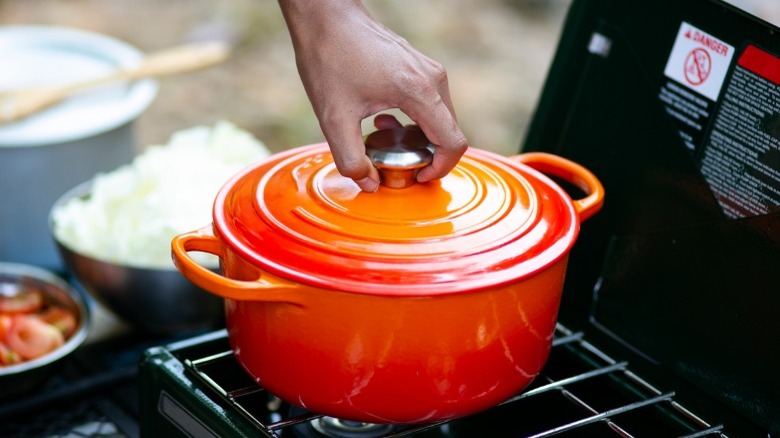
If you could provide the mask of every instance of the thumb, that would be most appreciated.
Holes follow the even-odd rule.
[[[340,123],[333,123],[330,128],[322,127],[334,159],[335,164],[337,169],[342,176],[352,179],[364,192],[375,192],[379,185],[379,174],[366,154],[360,124]]]

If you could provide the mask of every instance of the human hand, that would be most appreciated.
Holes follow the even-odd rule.
[[[279,0],[292,38],[299,72],[305,89],[333,154],[336,167],[343,176],[353,179],[363,191],[373,192],[378,188],[379,176],[366,154],[361,131],[361,120],[387,109],[398,108],[416,122],[436,149],[433,162],[418,173],[417,181],[424,182],[443,177],[455,166],[468,147],[468,143],[457,122],[449,91],[446,71],[440,64],[414,49],[408,42],[373,19],[359,0]],[[393,122],[384,117],[377,117],[377,127],[393,127]]]

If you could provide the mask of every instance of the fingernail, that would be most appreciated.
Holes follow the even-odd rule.
[[[424,168],[417,173],[416,177],[416,181],[419,183],[424,183],[430,181],[432,178],[429,176],[430,172],[424,170],[426,169]]]
[[[365,178],[355,181],[362,190],[366,192],[376,192],[379,186],[379,182],[374,180],[369,177],[365,177]]]

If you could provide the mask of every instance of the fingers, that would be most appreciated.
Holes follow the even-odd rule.
[[[468,148],[468,141],[459,127],[451,110],[442,100],[432,108],[428,107],[417,111],[418,115],[415,119],[431,143],[435,146],[435,150],[432,163],[421,170],[417,176],[417,182],[425,182],[444,177],[455,167]]]
[[[433,156],[433,160],[431,164],[420,170],[417,176],[417,181],[421,183],[441,178],[447,175],[458,163],[468,147],[468,142],[458,128],[457,132],[441,134],[443,136],[449,136],[450,139],[437,145]],[[426,132],[426,136],[430,135]]]
[[[372,166],[372,170],[375,176],[368,176],[364,178],[355,181],[362,191],[370,193],[377,192],[379,185],[378,179],[379,179],[378,171]]]
[[[458,125],[453,104],[450,96],[447,73],[443,66],[430,58],[424,57],[425,70],[427,74],[427,81],[420,82],[413,93],[416,98],[407,100],[401,110],[405,112],[417,123],[431,143],[436,147],[432,163],[421,170],[417,176],[418,182],[425,182],[444,177],[455,167],[468,148],[468,141]]]
[[[425,182],[444,177],[456,166],[462,156],[468,148],[467,140],[459,128],[449,107],[442,101],[437,110],[433,111],[432,123],[427,118],[419,117],[419,125],[408,125],[406,129],[422,129],[426,136],[435,146],[435,151],[432,163],[421,170],[417,176],[417,182]],[[374,119],[374,125],[378,130],[403,127],[401,123],[391,114],[378,114]],[[437,118],[445,118],[445,125],[437,122]],[[426,128],[419,126],[425,124]]]
[[[323,123],[322,128],[333,155],[335,164],[340,174],[355,181],[362,191],[369,192],[375,192],[379,185],[379,175],[377,170],[373,165],[365,152],[365,148],[359,123],[352,123],[341,121],[329,123],[327,127]]]
[[[396,117],[390,114],[378,114],[374,119],[374,124],[375,128],[379,130],[384,129],[389,129],[402,127],[402,124],[398,121]]]
[[[419,125],[406,126],[410,129],[422,129],[426,136],[436,148],[432,163],[419,171],[417,178],[418,182],[426,182],[444,177],[456,166],[462,156],[468,148],[468,143],[448,107],[442,100],[437,107],[429,113],[431,117],[417,117]],[[353,179],[364,192],[375,192],[379,185],[379,174],[365,153],[365,148],[359,123],[334,123],[328,125],[332,128],[327,130],[323,124],[323,130],[330,146],[337,169],[342,176]],[[403,127],[395,116],[388,114],[378,114],[374,119],[375,129],[389,129]],[[439,123],[438,119],[444,119],[445,123]]]

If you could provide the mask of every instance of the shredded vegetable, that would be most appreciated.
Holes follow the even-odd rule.
[[[107,173],[95,175],[89,197],[72,199],[53,212],[54,232],[58,240],[77,252],[105,261],[136,267],[173,268],[170,252],[170,242],[175,235],[197,229],[211,223],[211,209],[216,195],[223,184],[242,168],[270,154],[265,145],[251,134],[226,121],[220,121],[212,127],[198,126],[174,133],[167,144],[148,147],[129,164]],[[213,256],[194,252],[193,257],[207,265],[214,265],[216,261]]]

